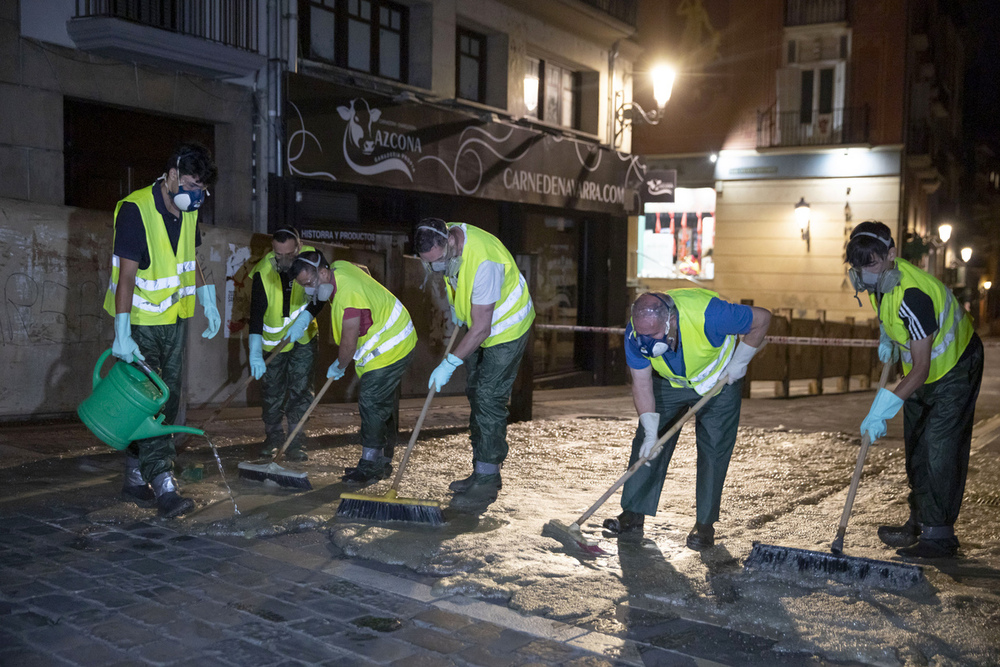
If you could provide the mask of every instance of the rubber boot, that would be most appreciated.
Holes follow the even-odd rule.
[[[471,489],[474,485],[488,483],[496,485],[496,490],[502,489],[502,480],[500,477],[500,464],[489,464],[477,461],[474,461],[474,471],[469,477],[453,481],[449,485],[449,489],[456,493],[465,493]],[[497,477],[488,481],[483,479],[483,475],[491,476],[495,475]]]
[[[123,499],[133,502],[141,507],[152,507],[155,501],[155,496],[149,484],[143,480],[139,467],[139,461],[137,457],[126,454],[124,480],[121,495]]]
[[[699,551],[710,548],[714,545],[714,527],[710,524],[701,524],[696,522],[695,526],[688,535],[686,539],[686,544],[689,549]]]
[[[187,513],[194,509],[193,501],[179,495],[172,473],[168,471],[161,473],[154,478],[151,483],[156,499],[159,515],[168,518],[175,518]]]
[[[624,511],[615,518],[606,519],[603,523],[603,527],[609,536],[621,536],[627,534],[632,534],[636,536],[641,536],[643,532],[645,515],[627,510],[622,510]]]
[[[896,526],[888,525],[878,527],[877,532],[879,539],[888,546],[898,548],[911,546],[917,543],[921,531],[920,525],[912,515],[903,525]]]
[[[938,558],[954,558],[957,554],[960,545],[958,539],[954,534],[953,526],[923,526],[916,544],[897,550],[897,554],[905,558],[933,559]]]

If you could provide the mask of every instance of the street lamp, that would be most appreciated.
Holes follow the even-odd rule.
[[[961,257],[963,262],[968,263],[971,258],[973,251],[971,247],[965,247],[961,249]]]
[[[657,125],[663,117],[663,111],[671,96],[673,84],[676,78],[676,72],[673,68],[666,65],[658,65],[651,70],[650,74],[653,86],[653,96],[658,108],[646,112],[638,103],[632,101],[624,102],[624,90],[615,90],[614,128],[612,146],[618,147],[626,127],[631,126],[635,118],[634,112],[638,111],[638,117],[650,125]]]
[[[801,234],[801,238],[806,241],[807,249],[808,253],[810,250],[810,243],[811,235],[810,231],[811,213],[811,206],[801,197],[799,202],[794,206],[795,215],[795,219],[799,227]]]
[[[992,282],[990,281],[984,281],[982,285],[983,290],[986,291],[990,290],[992,286]]]
[[[938,233],[939,237],[943,243],[947,243],[951,236],[953,228],[951,224],[943,224],[938,227]]]

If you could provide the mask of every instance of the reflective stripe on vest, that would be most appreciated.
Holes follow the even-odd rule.
[[[306,310],[308,304],[303,304],[293,312],[290,312],[289,316],[283,318],[281,327],[270,327],[265,323],[263,326],[262,342],[266,345],[275,346],[282,340],[284,332],[291,326],[300,314]]]
[[[948,313],[952,312],[951,322],[949,328],[943,335],[941,342],[932,348],[930,357],[931,361],[945,353],[950,345],[954,342],[961,319],[960,313],[954,298],[950,290],[946,295],[945,305],[938,321],[938,325],[939,329],[943,330],[948,321]],[[908,346],[901,345],[901,358],[907,363],[912,365],[912,357]]]
[[[370,337],[362,347],[356,351],[353,358],[357,364],[363,365],[367,362],[360,360],[368,355],[369,351],[376,347],[382,347],[380,344],[380,339],[388,330],[392,328],[401,315],[403,307],[400,301],[397,298],[389,317],[383,327]],[[368,356],[368,360],[382,353],[382,352]],[[387,351],[393,347],[389,345],[382,351]]]
[[[376,357],[388,352],[404,342],[415,329],[411,320],[404,329],[404,330],[397,334],[378,346],[363,358],[359,360],[358,355],[355,355],[355,363],[362,367],[372,361]]]

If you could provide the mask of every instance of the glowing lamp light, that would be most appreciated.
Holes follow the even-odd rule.
[[[943,224],[938,227],[938,234],[940,238],[943,243],[947,243],[951,237],[952,232],[953,228],[951,224]]]
[[[532,112],[536,110],[538,105],[539,87],[539,78],[535,76],[529,75],[524,77],[524,99],[527,110]]]
[[[709,157],[710,162],[715,163],[717,162],[718,158],[718,154],[716,153],[711,153]]]
[[[992,282],[990,281],[984,281],[983,285],[982,286],[984,290],[990,290],[992,286]]]
[[[795,205],[795,219],[801,232],[806,233],[809,228],[811,216],[811,206],[802,197],[799,202]]]
[[[971,258],[973,251],[971,247],[965,247],[961,249],[961,255],[962,261],[967,263]]]
[[[651,75],[653,83],[653,95],[659,109],[663,109],[671,97],[673,84],[676,78],[676,71],[672,68],[666,65],[658,65],[651,70]]]

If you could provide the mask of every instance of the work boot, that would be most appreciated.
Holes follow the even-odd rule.
[[[477,504],[490,503],[496,500],[499,491],[502,487],[502,481],[500,473],[492,474],[474,473],[469,479],[460,481],[469,483],[463,490],[455,493],[452,501],[462,504]]]
[[[469,477],[453,481],[449,485],[449,489],[456,493],[466,493],[473,485],[483,483],[479,481],[483,475],[490,476],[496,476],[497,484],[497,490],[502,489],[502,482],[500,479],[500,464],[490,464],[478,461],[474,461],[474,471]]]
[[[911,516],[904,524],[897,526],[887,525],[878,527],[877,532],[879,539],[888,546],[897,548],[904,547],[909,547],[917,543],[921,531],[919,523]]]
[[[628,534],[633,534],[636,536],[641,536],[643,532],[644,522],[645,515],[627,510],[622,510],[624,511],[615,518],[604,519],[603,527],[610,536],[620,536]]]
[[[957,554],[960,545],[952,526],[943,526],[931,527],[923,526],[919,538],[914,545],[898,549],[897,554],[905,558],[921,558],[925,559],[944,558],[954,558]]]
[[[709,548],[714,545],[714,527],[710,524],[697,523],[688,535],[686,541],[687,548],[697,551],[701,551]]]
[[[155,496],[149,484],[144,481],[140,471],[138,458],[127,454],[125,461],[125,472],[123,486],[121,492],[122,498],[142,507],[152,507],[155,501]]]
[[[284,443],[285,437],[282,426],[272,427],[265,427],[266,435],[265,440],[260,453],[261,458],[271,458]]]
[[[294,448],[290,446],[288,450],[287,449],[283,458],[288,461],[295,462],[301,462],[309,459],[304,447],[300,447]]]
[[[168,518],[175,518],[187,513],[194,509],[193,501],[179,495],[175,481],[171,472],[167,471],[159,474],[153,479],[151,484],[155,495],[159,515]]]
[[[371,483],[385,479],[392,475],[393,469],[389,458],[383,458],[377,462],[361,459],[355,468],[346,468],[342,480],[349,483],[362,485]]]

